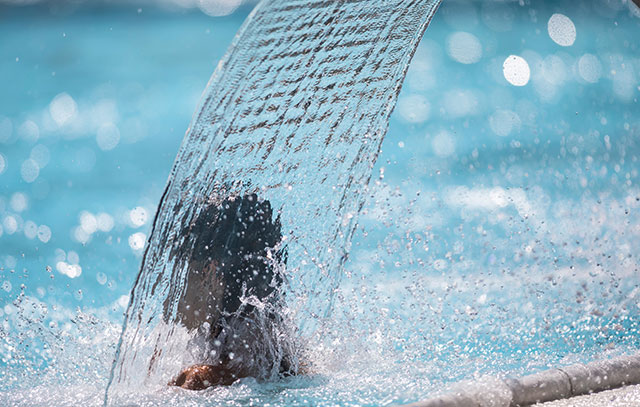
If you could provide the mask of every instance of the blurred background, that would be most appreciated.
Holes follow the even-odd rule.
[[[562,1],[444,1],[424,36],[408,72],[372,181],[336,305],[335,322],[367,333],[365,348],[379,350],[388,364],[431,362],[441,381],[448,382],[483,373],[526,372],[562,361],[586,360],[603,352],[622,353],[638,348],[640,216],[638,160],[640,152],[640,10],[629,0]],[[254,3],[231,0],[102,1],[37,1],[1,0],[0,5],[0,319],[5,338],[22,330],[13,317],[27,305],[36,310],[47,310],[42,326],[71,331],[71,319],[78,309],[116,327],[121,323],[155,210],[179,146],[205,84]],[[0,344],[4,364],[17,353],[8,340]],[[421,370],[397,371],[410,383]],[[335,335],[334,349],[347,343],[344,333]],[[394,394],[389,401],[410,400],[409,393]],[[48,361],[46,354],[25,355],[29,359]],[[415,390],[417,395],[434,385],[429,382]]]

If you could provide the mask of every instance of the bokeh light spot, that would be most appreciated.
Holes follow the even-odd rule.
[[[106,213],[99,213],[96,217],[98,229],[103,232],[109,232],[114,226],[114,222],[113,217]]]
[[[16,212],[22,212],[28,208],[28,199],[25,194],[20,192],[15,192],[17,193],[12,194],[9,204],[12,210]]]
[[[34,181],[38,178],[40,169],[37,162],[32,159],[27,159],[22,163],[21,168],[21,175],[23,180],[28,183],[32,183]]]
[[[35,142],[39,138],[40,132],[39,126],[34,122],[30,120],[26,120],[18,129],[18,133],[20,137],[26,141],[31,143]]]
[[[32,221],[28,221],[24,223],[23,231],[24,233],[27,238],[31,240],[34,239],[37,235],[37,225]]]
[[[595,55],[587,53],[580,58],[578,62],[578,71],[581,77],[586,81],[592,83],[596,83],[600,78],[602,70],[601,64],[599,60]]]
[[[46,243],[50,240],[52,234],[51,230],[48,226],[44,225],[40,225],[38,228],[37,234],[38,238],[41,242]]]
[[[10,138],[12,134],[13,129],[13,125],[11,120],[10,119],[6,117],[0,116],[0,143],[6,143]]]
[[[404,120],[410,123],[420,123],[425,121],[429,118],[430,110],[430,105],[425,97],[421,95],[409,95],[409,96],[400,98],[398,102],[398,112],[402,118]]]
[[[70,121],[76,116],[77,112],[77,105],[73,98],[66,93],[60,93],[52,100],[49,106],[49,111],[52,118],[58,126],[62,126],[66,124]]]
[[[477,37],[472,34],[465,32],[456,32],[448,37],[446,43],[447,54],[456,61],[465,64],[472,64],[478,62],[482,56],[482,47],[480,42]]]
[[[128,241],[130,247],[134,250],[140,250],[144,248],[144,246],[146,239],[146,235],[143,233],[139,232],[133,234],[129,236]]]
[[[201,11],[208,15],[213,16],[223,16],[231,14],[235,9],[239,7],[242,1],[243,0],[198,0],[197,2],[199,7]]]
[[[453,138],[449,132],[445,131],[442,131],[436,135],[432,141],[432,147],[435,154],[441,157],[445,157],[449,156],[455,152],[455,142]]]
[[[50,157],[50,153],[48,148],[44,145],[38,144],[31,150],[30,157],[33,160],[37,163],[40,169],[45,167],[49,163]]]
[[[510,110],[497,110],[489,119],[489,124],[494,133],[501,137],[505,137],[512,133],[514,130],[518,130],[520,128],[521,122],[518,114]]]
[[[106,284],[107,280],[107,275],[101,272],[98,272],[96,275],[96,279],[99,284],[102,285]]]
[[[576,39],[576,28],[572,20],[565,15],[558,13],[552,15],[548,21],[548,33],[552,40],[559,45],[565,47],[573,45]]]
[[[104,151],[108,151],[114,149],[118,144],[120,140],[120,133],[118,128],[112,123],[106,123],[99,127],[97,132],[96,139],[98,145],[100,149]]]
[[[525,59],[516,55],[511,55],[506,58],[503,64],[503,73],[506,80],[511,84],[515,86],[525,86],[529,81],[531,73],[529,65]]]

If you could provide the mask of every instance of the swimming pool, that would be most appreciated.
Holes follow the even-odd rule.
[[[379,159],[331,321],[311,340],[315,375],[266,384],[248,380],[228,388],[196,395],[171,391],[141,395],[140,403],[319,405],[385,405],[417,400],[462,379],[481,376],[526,373],[551,365],[587,360],[595,355],[624,353],[638,348],[637,248],[639,192],[637,188],[639,52],[633,40],[639,29],[638,17],[631,4],[594,2],[577,8],[570,3],[537,4],[444,2],[415,55]],[[86,403],[100,403],[127,297],[139,266],[142,247],[175,154],[205,82],[250,8],[245,6],[229,16],[213,18],[196,10],[164,9],[152,4],[53,7],[46,4],[22,8],[2,6],[1,80],[4,92],[0,102],[0,261],[2,280],[2,398],[13,404],[48,404],[47,396],[62,406],[79,397]]]

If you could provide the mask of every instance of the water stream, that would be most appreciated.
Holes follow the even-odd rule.
[[[286,272],[288,304],[303,336],[316,328],[330,309],[369,181],[393,109],[411,58],[440,1],[402,1],[375,3],[364,1],[264,1],[259,3],[243,25],[209,82],[179,152],[158,210],[144,256],[142,268],[133,290],[108,392],[108,400],[117,400],[119,392],[138,391],[141,385],[164,385],[183,363],[178,355],[187,353],[188,342],[183,332],[163,323],[164,303],[177,304],[183,295],[188,260],[194,249],[185,246],[184,231],[207,205],[220,204],[229,197],[252,194],[269,201],[280,217],[289,259]]]
[[[26,6],[15,0],[0,0],[0,355],[0,406],[103,406],[108,381],[113,404],[131,406],[389,406],[412,402],[447,391],[461,381],[524,375],[554,367],[637,352],[640,347],[640,187],[639,45],[640,11],[631,1],[443,1],[421,40],[429,5],[406,2],[423,14],[396,7],[374,17],[356,2],[341,3],[342,21],[301,27],[331,49],[291,55],[314,39],[263,34],[283,24],[270,4],[238,6],[238,0],[138,0],[134,2],[45,1]],[[187,228],[226,196],[253,194],[271,204],[283,235],[285,316],[293,321],[291,340],[311,367],[303,375],[241,380],[232,385],[195,392],[164,385],[177,369],[195,360],[185,348],[190,335],[166,321],[178,310],[186,262],[198,254]],[[383,142],[386,116],[401,82],[402,87]],[[311,12],[298,16],[292,27],[315,21]],[[201,98],[206,81],[221,59],[225,61]],[[133,299],[129,295],[144,259],[144,268]],[[124,337],[120,342],[124,314],[132,300]],[[149,366],[155,348],[164,351],[151,370]],[[402,69],[419,39],[404,81]],[[195,108],[194,127],[179,148]],[[205,7],[215,3],[232,5],[223,11]],[[224,53],[249,15],[229,54]],[[329,14],[332,4],[326,2],[318,9]],[[383,47],[407,41],[405,49]],[[236,118],[226,114],[246,105]],[[113,362],[118,345],[121,349],[115,371]],[[338,127],[322,130],[326,119]],[[364,62],[371,48],[371,70]],[[292,133],[291,139],[268,136]],[[153,222],[161,198],[164,205]]]

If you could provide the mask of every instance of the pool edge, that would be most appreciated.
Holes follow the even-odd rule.
[[[503,406],[507,407],[526,406],[609,390],[629,385],[640,384],[640,353],[612,359],[595,361],[587,364],[577,364],[565,367],[552,369],[519,378],[501,380],[497,378],[490,389],[486,383],[480,383],[461,385],[459,391],[401,406],[402,407],[472,407]]]

